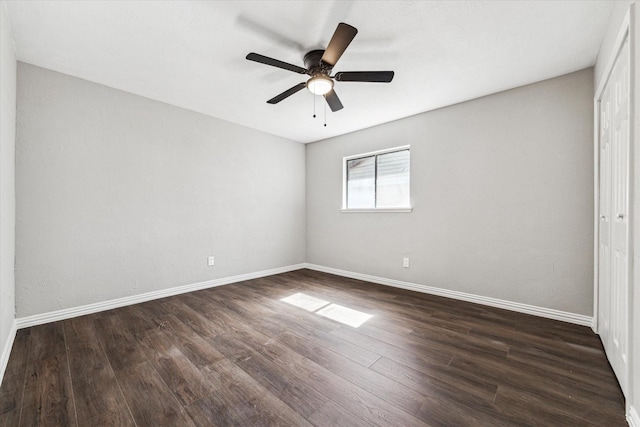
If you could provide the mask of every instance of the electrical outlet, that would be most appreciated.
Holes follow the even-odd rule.
[[[409,263],[409,258],[403,258],[403,267],[405,268],[409,268],[410,264]]]
[[[214,266],[214,256],[209,256],[207,259],[207,265],[210,266]]]

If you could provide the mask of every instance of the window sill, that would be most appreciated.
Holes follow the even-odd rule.
[[[341,209],[340,211],[344,213],[408,213],[412,212],[412,208],[410,207],[408,208],[381,208],[375,209],[377,208],[365,209]]]

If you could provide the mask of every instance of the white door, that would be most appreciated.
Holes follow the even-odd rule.
[[[604,347],[612,367],[625,394],[627,389],[628,366],[629,248],[629,79],[629,43],[625,41],[617,58],[602,96],[600,106],[600,190],[599,277],[599,301],[598,310],[599,330]]]

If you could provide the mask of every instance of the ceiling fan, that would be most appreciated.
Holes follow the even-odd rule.
[[[255,53],[249,53],[245,59],[311,76],[307,81],[298,84],[267,101],[270,104],[276,104],[306,87],[315,95],[323,95],[331,110],[335,112],[344,107],[334,90],[334,80],[344,82],[368,82],[387,83],[391,82],[394,76],[394,71],[355,71],[339,72],[332,76],[330,74],[335,65],[357,33],[357,29],[345,23],[339,23],[326,49],[322,50],[313,50],[304,55],[304,62],[305,68],[268,57]]]

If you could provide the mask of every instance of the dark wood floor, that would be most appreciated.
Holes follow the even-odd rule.
[[[0,426],[228,426],[340,426],[589,425],[608,426],[625,425],[622,395],[596,335],[588,328],[482,306],[382,286],[306,270],[293,272],[205,290],[18,331],[0,393]],[[281,298],[299,292],[374,315],[357,329],[282,302]]]

